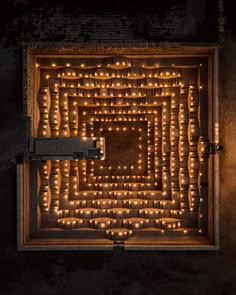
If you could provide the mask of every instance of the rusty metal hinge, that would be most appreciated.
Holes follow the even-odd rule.
[[[212,155],[220,153],[223,151],[223,145],[222,145],[219,143],[210,143],[209,148],[209,154],[213,154]]]

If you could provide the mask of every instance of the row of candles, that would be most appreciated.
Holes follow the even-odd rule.
[[[76,217],[84,219],[88,219],[102,217],[106,217],[118,219],[123,219],[133,217],[138,217],[147,219],[166,218],[178,218],[178,219],[182,217],[182,211],[173,209],[162,209],[153,207],[149,207],[138,209],[133,209],[125,207],[121,207],[101,209],[92,207],[88,207],[88,201],[86,207],[72,210],[67,209],[61,210],[56,210],[57,218],[61,219],[62,218]],[[153,202],[149,202],[144,205],[152,206]],[[110,202],[104,199],[99,202]]]
[[[112,228],[126,228],[134,230],[148,229],[152,228],[156,228],[168,230],[173,230],[181,228],[181,221],[175,218],[169,218],[165,217],[156,219],[155,218],[151,219],[137,218],[119,219],[115,219],[107,217],[87,219],[75,218],[77,217],[71,218],[63,218],[57,220],[57,226],[64,229],[88,228],[94,228],[100,230],[104,230]]]

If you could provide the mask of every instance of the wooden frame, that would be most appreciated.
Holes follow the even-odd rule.
[[[32,162],[25,160],[17,165],[17,211],[18,215],[17,219],[18,225],[17,238],[19,250],[111,250],[117,247],[121,247],[127,250],[215,250],[219,249],[219,154],[209,156],[208,168],[210,172],[208,174],[209,191],[208,198],[208,234],[204,237],[189,238],[185,236],[181,238],[155,238],[146,240],[126,242],[121,244],[106,240],[87,239],[81,240],[68,236],[60,238],[53,238],[48,237],[32,238],[32,234],[30,225],[32,216],[30,212],[32,199],[35,195],[32,191]],[[36,57],[63,56],[68,59],[77,55],[106,54],[116,54],[157,56],[165,58],[176,57],[193,58],[203,57],[208,59],[208,123],[210,123],[208,133],[209,141],[219,143],[218,93],[218,49],[206,48],[199,47],[197,48],[183,47],[179,48],[164,48],[138,47],[134,48],[128,47],[123,47],[116,43],[116,47],[108,47],[104,45],[99,47],[87,46],[68,48],[47,48],[41,47],[27,48],[24,53],[24,95],[25,114],[29,122],[27,132],[27,136],[36,136],[36,126],[35,113],[37,115],[35,100],[35,95],[39,82],[35,70]],[[38,207],[36,211],[38,215]]]

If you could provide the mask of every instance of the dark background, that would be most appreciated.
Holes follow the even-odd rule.
[[[217,1],[197,0],[170,0],[156,1],[146,0],[138,4],[131,0],[121,1],[98,1],[94,4],[90,1],[51,1],[5,0],[0,12],[0,168],[0,294],[7,295],[14,294],[53,295],[69,294],[120,295],[158,294],[195,295],[232,295],[236,294],[236,140],[236,19],[233,6],[234,1],[225,0],[224,6],[225,26],[224,41],[220,53],[220,137],[225,149],[220,157],[220,235],[221,246],[219,251],[211,252],[200,251],[180,252],[157,251],[153,252],[124,252],[120,251],[108,252],[18,252],[16,248],[16,174],[15,155],[24,150],[25,128],[25,121],[23,113],[22,84],[22,42],[30,46],[32,42],[45,42],[46,46],[51,42],[65,45],[69,42],[132,42],[176,42],[196,44],[222,42],[222,35],[218,34],[217,19]]]

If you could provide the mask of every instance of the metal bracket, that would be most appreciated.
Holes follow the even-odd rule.
[[[74,152],[73,157],[74,159],[78,159],[79,160],[83,159],[84,155],[84,153],[82,152]]]
[[[124,241],[116,240],[118,241],[114,241],[114,250],[123,251],[124,249]]]
[[[219,143],[210,143],[209,154],[213,154],[212,155],[220,153],[223,151],[223,145],[222,145]]]

